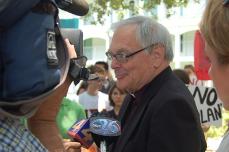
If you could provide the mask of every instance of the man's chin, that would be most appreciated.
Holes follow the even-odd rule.
[[[123,81],[121,81],[117,80],[116,84],[118,88],[122,90],[126,90],[127,88],[127,86],[125,82]]]

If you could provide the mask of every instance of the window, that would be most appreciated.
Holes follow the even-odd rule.
[[[189,32],[185,33],[180,36],[181,42],[181,56],[193,56],[194,54],[194,31]]]

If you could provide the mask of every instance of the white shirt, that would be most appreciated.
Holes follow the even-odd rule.
[[[107,110],[107,111],[112,109],[112,107],[111,107],[109,102],[108,95],[99,91],[97,95],[93,96],[87,93],[89,92],[86,91],[84,92],[83,93],[79,95],[79,102],[85,109],[86,110],[88,111],[88,116],[92,115],[91,114],[91,110],[92,111],[98,110],[96,111],[101,112],[103,110]]]

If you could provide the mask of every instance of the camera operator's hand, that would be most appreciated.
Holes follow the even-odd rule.
[[[63,141],[64,148],[66,152],[81,152],[81,144],[79,142],[75,142],[65,139]]]
[[[76,58],[77,56],[74,46],[74,45],[71,44],[69,40],[70,39],[65,39],[65,42],[68,49],[70,59],[71,58]]]
[[[63,146],[61,137],[59,135],[59,131],[56,124],[56,116],[59,110],[60,105],[64,96],[66,96],[69,87],[72,81],[70,77],[68,75],[64,83],[58,88],[48,97],[45,100],[41,105],[38,110],[33,117],[28,120],[28,125],[30,129],[33,133],[49,151],[64,151],[64,147]],[[76,57],[76,52],[73,45],[72,46],[67,38],[65,42],[67,46],[70,58],[72,58]]]

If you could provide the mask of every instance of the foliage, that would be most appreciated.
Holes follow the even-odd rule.
[[[128,10],[129,11],[134,15],[138,14],[138,12],[141,8],[142,9],[146,11],[149,11],[156,7],[158,5],[162,3],[164,3],[167,9],[168,9],[167,14],[168,17],[170,14],[170,9],[174,7],[182,6],[185,7],[188,3],[189,0],[141,0],[143,4],[144,5],[140,6],[137,3],[136,5],[134,0],[94,0],[88,2],[90,7],[89,13],[83,18],[86,20],[90,18],[94,18],[91,16],[95,16],[96,19],[90,22],[93,24],[97,24],[98,23],[103,24],[106,16],[110,16],[112,14],[112,10],[116,12],[120,18],[121,20],[124,15],[123,13]],[[194,0],[194,2],[199,2],[199,0]]]
[[[223,136],[227,130],[228,129],[229,117],[229,111],[225,111],[225,109],[222,114],[223,121],[222,122],[222,126],[217,128],[218,127],[212,126],[211,126],[206,135],[208,136],[206,137],[214,138],[218,138]]]

